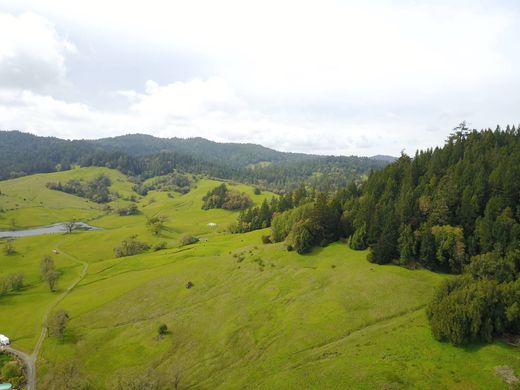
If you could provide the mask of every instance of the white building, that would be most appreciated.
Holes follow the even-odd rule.
[[[0,346],[6,346],[10,344],[10,342],[9,338],[4,335],[0,334]]]

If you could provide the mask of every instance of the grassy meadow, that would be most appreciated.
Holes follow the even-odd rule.
[[[57,306],[68,311],[71,316],[64,341],[46,338],[38,360],[38,376],[43,380],[56,365],[65,360],[80,362],[81,374],[89,378],[101,389],[108,388],[116,375],[136,375],[150,369],[167,378],[180,377],[180,388],[205,389],[440,389],[508,389],[507,385],[494,372],[495,367],[509,365],[520,374],[520,353],[502,342],[461,348],[438,342],[431,336],[424,309],[437,285],[447,276],[423,270],[409,270],[395,266],[377,266],[366,261],[366,251],[351,251],[344,243],[336,243],[303,256],[286,251],[283,244],[262,245],[261,237],[267,230],[241,234],[229,234],[226,227],[235,220],[237,213],[224,210],[201,210],[202,196],[220,182],[200,179],[187,195],[152,191],[144,197],[133,193],[131,183],[119,172],[103,168],[79,168],[65,172],[36,175],[0,182],[0,229],[18,229],[74,219],[85,221],[106,230],[19,238],[15,243],[16,255],[0,254],[0,277],[22,270],[27,285],[23,290],[0,298],[0,331],[12,338],[14,347],[31,352],[38,338],[44,313],[80,274],[83,262],[88,263],[88,272],[82,280]],[[140,214],[133,216],[109,215],[96,203],[71,195],[47,189],[46,182],[76,178],[91,179],[102,173],[108,175],[113,183],[111,189],[123,197],[136,196]],[[126,238],[134,235],[151,245],[165,241],[168,249],[115,259],[113,248]],[[51,293],[38,274],[41,256],[51,255],[54,248],[61,252],[53,257],[61,274],[56,292]],[[158,237],[151,234],[146,225],[146,216],[163,215],[167,217],[166,228]],[[254,195],[252,187],[233,185],[237,190],[247,192],[257,205],[273,194]],[[198,243],[181,247],[178,238],[187,232],[202,239]],[[170,328],[167,335],[157,338],[157,328],[164,323]],[[190,290],[185,287],[190,280],[194,286]],[[114,206],[127,202],[116,199]]]

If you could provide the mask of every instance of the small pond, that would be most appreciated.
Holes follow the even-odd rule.
[[[0,238],[11,238],[33,236],[38,235],[56,233],[63,233],[67,232],[66,223],[64,222],[43,227],[39,227],[21,230],[5,231],[0,231]],[[76,226],[75,230],[104,230],[101,228],[92,226],[83,222],[76,222]]]

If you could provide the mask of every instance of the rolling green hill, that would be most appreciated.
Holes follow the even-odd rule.
[[[132,192],[132,182],[120,172],[104,168],[82,168],[63,172],[36,175],[0,182],[1,228],[10,228],[13,218],[17,229],[77,218],[105,230],[19,238],[14,244],[17,253],[10,255],[0,252],[0,278],[15,272],[24,272],[26,285],[21,291],[0,296],[0,332],[11,336],[14,347],[30,352],[39,338],[43,316],[47,310],[61,308],[69,312],[71,318],[63,342],[51,336],[45,340],[37,362],[39,388],[63,388],[88,381],[95,388],[117,389],[119,377],[152,381],[157,377],[165,380],[158,388],[177,388],[222,389],[331,389],[348,388],[371,389],[398,389],[405,388],[506,389],[508,385],[494,372],[497,366],[508,366],[520,373],[520,355],[517,350],[499,341],[488,345],[472,345],[462,348],[438,342],[431,336],[424,309],[439,283],[450,276],[388,265],[382,266],[366,262],[366,251],[352,251],[342,242],[316,249],[304,257],[286,250],[283,243],[264,245],[260,239],[265,230],[242,234],[228,234],[227,225],[235,220],[238,213],[219,209],[202,210],[202,197],[220,182],[204,179],[197,180],[188,194],[151,191],[144,197]],[[48,181],[76,179],[89,180],[100,174],[106,174],[113,181],[110,190],[127,198],[134,194],[139,213],[132,216],[119,216],[88,200],[45,188]],[[167,249],[114,259],[113,248],[130,235],[151,245],[166,241]],[[52,255],[61,274],[56,292],[51,293],[39,274],[40,258],[45,255]],[[167,216],[166,229],[157,237],[146,227],[146,218],[159,215]],[[256,205],[273,195],[267,192],[255,195],[252,187],[227,183],[230,187],[247,192]],[[178,240],[185,232],[200,237],[200,242],[182,247]],[[160,324],[168,325],[169,334],[158,338],[157,331]],[[67,288],[81,275],[85,266],[87,273],[67,295]],[[128,200],[120,198],[109,205],[128,204]],[[191,280],[193,288],[185,288]]]

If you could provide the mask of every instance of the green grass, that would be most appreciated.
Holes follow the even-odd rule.
[[[64,343],[50,338],[45,341],[38,365],[40,379],[54,363],[68,359],[79,360],[86,375],[103,389],[118,372],[133,375],[151,368],[166,376],[174,369],[182,370],[182,388],[339,389],[349,388],[372,389],[435,389],[440,388],[479,389],[508,388],[494,373],[494,367],[507,364],[520,373],[520,353],[501,343],[460,348],[435,341],[431,336],[424,310],[435,288],[445,276],[423,270],[413,271],[394,266],[379,266],[366,262],[366,252],[351,251],[345,244],[337,243],[303,256],[285,250],[282,244],[262,245],[260,238],[266,231],[235,235],[226,232],[226,226],[235,219],[237,213],[223,210],[201,210],[202,196],[219,182],[201,179],[190,193],[169,198],[166,193],[152,192],[138,200],[139,215],[124,217],[103,213],[99,207],[79,198],[54,191],[47,193],[44,184],[57,176],[92,175],[107,172],[122,191],[131,191],[130,183],[116,171],[94,168],[47,175],[37,175],[0,183],[0,188],[16,207],[8,212],[21,221],[35,206],[25,194],[41,191],[42,206],[37,221],[62,221],[81,210],[86,210],[91,223],[107,230],[22,238],[15,243],[18,253],[12,256],[0,255],[0,275],[23,270],[28,286],[19,293],[0,298],[0,333],[9,334],[16,347],[30,351],[39,336],[41,317],[60,293],[50,293],[38,276],[39,258],[58,247],[63,253],[54,256],[59,270],[63,273],[59,286],[63,291],[79,274],[82,268],[66,255],[90,263],[86,278],[58,305],[71,313],[71,319]],[[118,259],[113,258],[113,248],[123,239],[131,235],[151,244],[166,240],[169,249]],[[146,229],[146,216],[167,215],[167,229],[157,238]],[[185,232],[201,237],[201,243],[179,247],[178,239]],[[253,188],[239,185],[238,190],[248,192],[257,204],[272,194],[253,195]],[[161,339],[156,338],[158,325],[166,323],[171,333]],[[189,280],[195,284],[190,290],[184,287]],[[216,228],[207,227],[209,222],[218,223]]]

